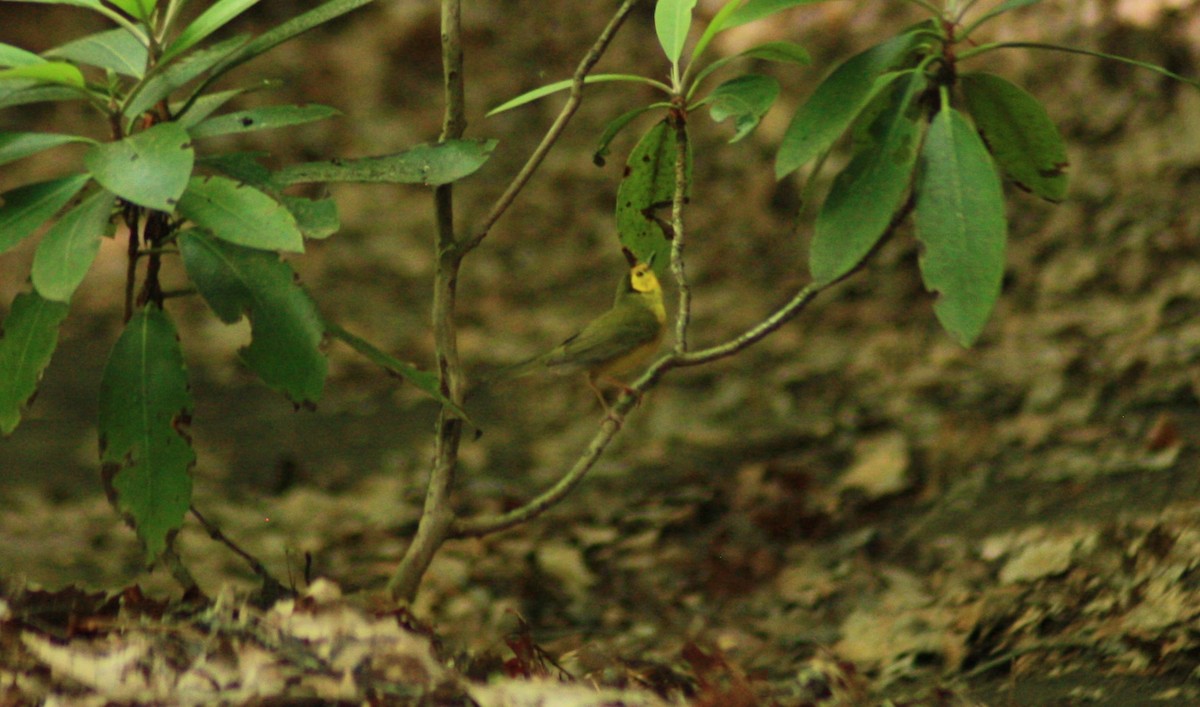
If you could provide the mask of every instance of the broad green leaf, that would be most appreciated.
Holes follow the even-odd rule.
[[[529,91],[519,95],[493,108],[486,113],[484,117],[490,117],[514,108],[534,101],[557,92],[569,89],[574,83],[574,79],[565,79]],[[653,86],[670,94],[670,89],[663,84],[641,76],[624,74],[595,74],[586,76],[583,81],[584,85],[606,82],[633,82]]]
[[[657,0],[655,11],[655,25],[656,33],[667,59],[673,65],[677,65],[687,40],[692,18],[692,12],[696,4],[696,0]]]
[[[67,303],[90,268],[99,250],[102,237],[107,234],[115,196],[104,190],[100,190],[63,216],[44,236],[38,246],[32,266],[32,280],[35,290],[46,299]]]
[[[4,43],[0,43],[0,67],[16,67],[34,65],[40,64],[46,61],[37,54],[15,46]]]
[[[917,41],[917,34],[910,32],[890,39],[848,59],[833,71],[817,88],[806,103],[796,112],[783,137],[776,160],[775,171],[777,179],[781,179],[829,149],[850,125],[858,114],[877,93],[885,88],[898,75],[886,73],[900,62]]]
[[[925,87],[925,76],[911,71],[879,99],[881,103],[869,125],[861,130],[860,141],[850,162],[836,177],[816,219],[814,235],[810,248],[810,271],[815,283],[821,285],[834,282],[853,270],[872,250],[891,225],[897,211],[903,204],[908,193],[920,139],[920,114],[916,99]]]
[[[205,156],[198,159],[196,164],[216,170],[238,181],[257,187],[265,187],[271,185],[272,173],[257,160],[269,154],[265,152],[237,152],[231,153]]]
[[[64,144],[83,142],[95,144],[94,140],[81,136],[46,133],[18,133],[0,132],[0,166]]]
[[[189,277],[217,316],[226,323],[236,323],[244,315],[250,318],[252,342],[238,352],[243,360],[268,386],[285,394],[297,405],[312,406],[319,399],[327,373],[327,361],[320,349],[325,330],[325,326],[310,296],[296,281],[294,270],[274,253],[244,248],[217,240],[195,230],[188,230],[179,235],[180,252]]]
[[[990,11],[981,16],[969,24],[960,34],[960,39],[966,39],[976,28],[994,18],[1004,13],[1027,6],[1040,3],[1042,0],[1005,0]]]
[[[734,143],[749,135],[758,124],[761,118],[771,108],[779,93],[779,82],[772,77],[752,74],[738,77],[722,83],[708,96],[710,114],[714,122],[721,122],[731,116],[734,120],[735,133],[729,142]]]
[[[335,201],[331,199],[313,199],[284,195],[282,199],[283,204],[292,214],[305,238],[314,239],[324,239],[336,233],[340,227],[340,221]]]
[[[806,66],[811,64],[811,56],[802,46],[794,42],[782,41],[775,41],[762,44],[741,52],[740,56],[780,63],[788,63]]]
[[[207,8],[201,15],[187,25],[174,41],[167,48],[159,61],[165,64],[194,46],[249,8],[256,4],[259,0],[219,0]]]
[[[670,104],[662,103],[657,103],[636,108],[625,113],[612,120],[606,127],[599,141],[593,156],[593,163],[599,166],[603,166],[610,151],[610,145],[612,141],[628,124],[641,115],[652,110],[659,110],[670,107]]]
[[[372,1],[373,0],[332,0],[295,17],[256,37],[220,63],[197,91],[197,95],[212,81],[238,66],[288,40],[339,17]]]
[[[693,50],[689,66],[695,62],[703,53],[717,34],[726,28],[730,17],[736,10],[743,0],[727,0],[725,3],[708,24]]]
[[[41,83],[48,83],[83,89],[85,85],[84,77],[78,68],[71,64],[64,62],[44,62],[37,64],[33,64],[0,70],[0,81],[17,79],[24,80],[32,80]]]
[[[916,236],[923,244],[920,267],[926,289],[936,294],[935,313],[944,328],[963,346],[969,346],[980,334],[1000,293],[1003,278],[1006,223],[1002,186],[991,159],[982,141],[964,117],[954,109],[945,109],[935,117],[928,130],[916,179],[914,223]]]
[[[1021,88],[996,75],[985,73],[972,73],[959,76],[967,108],[990,151],[1009,178],[1019,186],[1053,202],[1063,201],[1067,193],[1068,179],[1065,170],[1068,160],[1064,142],[1055,125],[1039,101]]]
[[[90,175],[77,175],[25,186],[0,194],[0,254],[9,249],[29,235],[40,225],[50,218],[84,187],[90,179]]]
[[[47,57],[64,59],[75,63],[109,69],[119,74],[139,79],[144,76],[147,60],[147,49],[139,40],[123,28],[116,28],[87,36],[52,49],[45,53]]]
[[[304,250],[303,237],[293,216],[283,205],[257,189],[223,177],[193,177],[178,204],[179,213],[218,238],[231,243],[262,250],[300,252]]]
[[[172,64],[158,64],[166,68],[146,79],[127,99],[122,111],[127,118],[133,118],[150,109],[161,100],[167,99],[176,90],[210,71],[218,64],[231,56],[247,43],[247,36],[241,35],[196,52]]]
[[[438,376],[431,372],[422,371],[413,366],[387,354],[370,343],[334,324],[327,323],[328,334],[342,341],[363,355],[369,360],[393,374],[404,378],[442,404],[448,407],[470,424],[474,425],[464,410],[442,394]]]
[[[5,108],[36,103],[75,100],[82,98],[84,94],[80,93],[77,89],[54,85],[40,84],[33,82],[0,82],[0,109]]]
[[[671,245],[666,233],[655,218],[669,218],[671,204],[675,191],[675,169],[677,153],[676,134],[665,120],[659,122],[643,136],[628,158],[624,177],[618,187],[616,217],[620,242],[644,262],[654,255],[654,267],[661,274],[669,266]],[[686,164],[686,181],[690,190],[692,158],[690,140]]]
[[[148,208],[171,213],[188,184],[194,165],[195,154],[186,130],[174,122],[160,123],[120,141],[95,145],[84,155],[84,164],[101,185],[126,200]]]
[[[731,15],[726,24],[727,28],[735,27],[764,18],[784,10],[804,5],[814,4],[825,0],[749,0]]]
[[[297,125],[320,120],[336,115],[340,115],[340,111],[331,107],[317,104],[303,106],[289,105],[263,107],[230,113],[208,119],[194,126],[188,131],[192,138],[196,139],[236,133],[241,133]]]
[[[68,314],[67,304],[47,300],[34,293],[21,293],[16,296],[0,331],[0,371],[5,372],[0,377],[0,433],[7,436],[19,425],[22,411],[33,398],[44,370],[48,364],[57,345],[58,327]]]
[[[324,182],[397,183],[437,186],[459,180],[475,172],[486,162],[497,143],[497,140],[478,140],[460,139],[440,143],[422,144],[393,155],[298,164],[282,168],[272,179],[272,183],[280,187],[300,183]]]
[[[196,460],[188,432],[193,410],[184,361],[174,325],[164,311],[151,303],[137,312],[129,322],[113,348],[101,380],[98,426],[103,485],[111,501],[136,530],[145,550],[147,562],[154,562],[166,548],[171,535],[180,528],[190,504],[192,489],[191,469]]]

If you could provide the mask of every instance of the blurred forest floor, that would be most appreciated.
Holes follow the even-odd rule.
[[[501,673],[576,677],[577,684],[631,688],[607,704],[656,704],[658,697],[704,704],[1195,704],[1200,701],[1200,170],[1200,93],[1145,71],[1074,55],[1007,52],[968,65],[1008,76],[1044,101],[1070,144],[1071,196],[1054,206],[1012,189],[1006,290],[979,344],[964,351],[938,329],[916,268],[917,245],[906,231],[886,245],[869,268],[822,296],[792,324],[741,355],[701,369],[676,371],[648,395],[589,479],[562,504],[521,529],[445,546],[406,622],[424,625],[437,646],[438,662],[398,661],[398,673],[320,641],[383,632],[322,582],[318,598],[261,613],[237,603],[255,577],[190,519],[179,540],[185,562],[218,605],[191,614],[164,572],[144,573],[134,538],[103,500],[94,458],[98,378],[119,326],[125,246],[109,242],[76,298],[38,399],[20,429],[0,443],[0,655],[0,704],[49,695],[176,702],[197,657],[235,652],[242,688],[221,693],[229,701],[290,697],[501,703],[476,680]],[[330,345],[331,379],[316,411],[298,411],[247,376],[235,358],[248,330],[219,324],[198,301],[173,301],[196,397],[196,506],[286,582],[304,592],[307,578],[329,577],[347,593],[381,588],[415,528],[431,451],[435,406],[343,347]],[[907,5],[859,0],[816,5],[721,36],[714,49],[727,54],[772,38],[801,41],[815,57],[810,70],[754,66],[781,79],[783,96],[751,139],[729,146],[730,127],[695,116],[696,179],[686,216],[695,343],[717,343],[751,326],[803,285],[812,208],[799,212],[798,183],[774,181],[770,160],[793,111],[833,64],[918,18]],[[621,135],[606,167],[593,166],[590,153],[607,120],[651,97],[626,86],[589,89],[579,114],[534,181],[467,264],[460,287],[460,349],[469,367],[506,364],[549,348],[607,306],[623,265],[611,217],[616,186],[637,130]],[[346,114],[330,122],[231,139],[229,149],[266,149],[275,163],[391,153],[437,137],[441,118],[437,7],[430,1],[374,4],[244,67],[234,81],[281,76],[285,93],[252,93],[242,106],[288,101],[328,103]],[[416,188],[333,186],[344,229],[292,261],[328,319],[425,368],[432,360],[428,317],[433,264],[431,195]],[[469,230],[507,183],[562,104],[556,97],[487,120],[484,111],[519,92],[569,75],[608,17],[593,4],[515,0],[465,4],[469,136],[500,138],[493,160],[455,191],[460,226]],[[602,417],[588,388],[574,378],[526,378],[487,392],[470,409],[485,434],[464,444],[458,506],[475,512],[510,508],[553,481],[581,451]],[[997,21],[986,37],[1054,42],[1132,56],[1192,76],[1200,75],[1200,1],[1054,0]],[[79,10],[6,3],[0,10],[0,40],[39,51],[94,29]],[[625,27],[597,71],[663,74],[649,3]],[[4,111],[2,130],[95,131],[84,108],[52,106]],[[41,636],[78,635],[124,690],[155,659],[160,682],[123,694]],[[0,258],[0,308],[24,288],[35,239]],[[234,26],[259,33],[314,3],[264,2]],[[61,173],[67,162],[22,162],[0,175],[0,191]],[[165,627],[131,650],[132,626],[150,617]],[[280,679],[246,693],[248,664]],[[442,693],[393,691],[414,673]],[[297,616],[326,617],[331,625],[304,633]],[[103,593],[124,590],[124,613]]]

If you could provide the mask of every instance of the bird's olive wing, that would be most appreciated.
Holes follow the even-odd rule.
[[[568,339],[546,356],[542,361],[548,366],[568,365],[586,368],[602,364],[619,357],[655,339],[661,327],[653,313],[642,308],[614,308],[591,322],[582,331]]]

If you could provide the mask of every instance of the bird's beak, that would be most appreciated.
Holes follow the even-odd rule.
[[[647,265],[652,267],[654,261],[657,254],[657,251],[651,253],[646,262]]]

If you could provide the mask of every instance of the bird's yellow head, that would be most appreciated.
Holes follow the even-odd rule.
[[[632,267],[629,274],[629,287],[631,291],[638,293],[652,293],[661,290],[661,286],[652,268],[650,263],[639,263]]]

